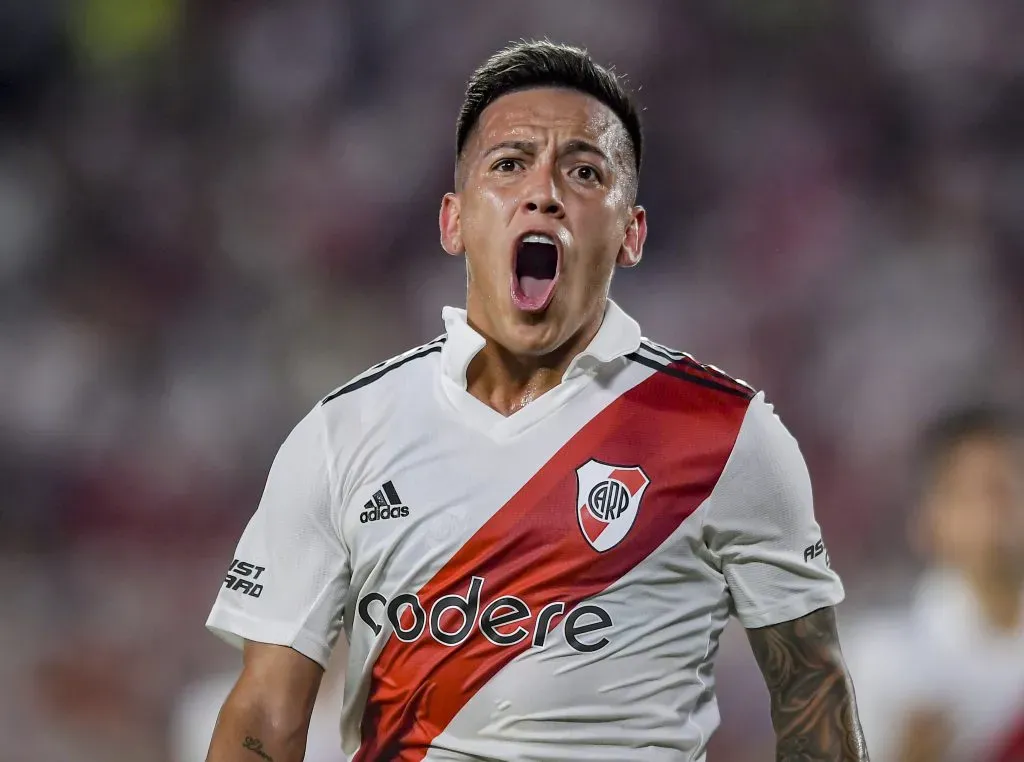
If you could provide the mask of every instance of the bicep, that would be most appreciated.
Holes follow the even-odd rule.
[[[814,750],[800,759],[867,760],[866,747],[857,712],[853,685],[845,666],[839,643],[834,608],[825,607],[793,620],[747,631],[755,658],[764,676],[771,700],[771,716],[778,740],[780,757],[787,760],[797,749]]]
[[[307,736],[313,708],[322,676],[322,669],[317,663],[289,647],[249,641],[244,644],[243,670],[220,710],[207,757],[208,762],[239,762],[261,758],[269,762],[299,762],[304,756]]]
[[[307,722],[312,711],[324,672],[320,664],[290,647],[246,640],[243,650],[243,669],[228,699],[229,703],[243,707],[258,707],[268,715],[286,723]]]
[[[797,690],[803,682],[813,683],[815,691],[827,688],[828,684],[836,680],[838,673],[846,673],[839,643],[834,608],[826,607],[796,619],[764,627],[747,629],[747,633],[753,653],[774,701],[775,697]]]

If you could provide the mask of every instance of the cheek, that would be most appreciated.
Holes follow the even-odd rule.
[[[475,186],[470,199],[470,206],[478,211],[482,215],[491,217],[500,216],[510,207],[514,207],[516,200],[510,189],[502,189],[489,186]]]
[[[624,239],[627,230],[632,221],[632,206],[627,204],[620,198],[616,198],[617,193],[621,195],[619,191],[612,191],[606,199],[604,213],[606,222],[605,230],[609,240],[613,240],[617,247]]]
[[[616,182],[607,195],[607,204],[617,210],[630,205],[626,196],[626,190],[624,182]]]
[[[508,209],[513,202],[505,195],[491,189],[476,188],[464,199],[462,207],[462,224],[463,234],[467,242],[485,246],[497,243],[495,234],[503,226],[502,221],[508,219]]]
[[[933,530],[936,542],[944,555],[964,560],[965,554],[970,554],[973,548],[978,544],[979,524],[965,519],[966,513],[961,506],[942,505],[938,509]]]
[[[960,552],[971,559],[988,554],[992,548],[1000,542],[1000,538],[1006,529],[995,517],[990,507],[977,501],[972,504],[965,504],[957,513],[956,518],[947,529],[948,533],[948,542],[960,548]]]
[[[586,269],[586,280],[591,283],[602,282],[609,277],[615,266],[615,261],[624,238],[626,226],[620,210],[609,203],[601,207],[598,213],[594,214],[579,228],[586,232],[583,244],[587,254],[588,265]]]
[[[462,231],[469,277],[480,286],[496,282],[507,276],[508,240],[502,233],[505,227],[507,200],[500,194],[489,190],[475,189],[472,195],[463,206]]]

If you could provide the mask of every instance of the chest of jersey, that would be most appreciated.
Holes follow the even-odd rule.
[[[341,526],[351,553],[352,585],[347,619],[351,628],[367,628],[376,636],[392,631],[401,643],[429,639],[448,646],[463,645],[479,632],[488,644],[504,647],[544,647],[548,631],[561,622],[566,643],[583,654],[603,648],[614,627],[610,613],[587,600],[621,583],[634,568],[644,567],[644,585],[663,583],[679,586],[704,577],[707,566],[696,521],[692,533],[679,530],[711,492],[724,466],[738,426],[727,411],[679,403],[676,382],[654,378],[623,393],[583,396],[515,437],[496,440],[437,411],[419,409],[420,424],[410,428],[407,415],[393,414],[382,420],[349,459],[348,498]],[[672,537],[672,548],[653,556]],[[636,599],[643,609],[645,590]]]
[[[703,540],[700,510],[720,479],[743,420],[747,402],[629,362],[579,386],[563,385],[489,431],[471,405],[445,405],[445,388],[376,396],[387,403],[360,413],[361,433],[339,457],[342,513],[338,522],[348,555],[350,582],[345,608],[345,626],[350,642],[351,694],[360,713],[365,758],[392,758],[398,748],[436,748],[439,733],[468,755],[486,752],[472,745],[487,738],[531,745],[553,727],[575,722],[583,706],[614,719],[617,727],[644,726],[654,716],[669,713],[673,730],[655,746],[681,745],[678,729],[708,699],[706,666],[726,614],[725,585]],[[695,729],[686,742],[700,745],[701,731]]]

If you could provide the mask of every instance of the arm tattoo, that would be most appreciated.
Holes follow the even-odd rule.
[[[868,755],[856,708],[853,686],[844,664],[839,645],[834,610],[829,606],[798,619],[767,627],[747,630],[755,657],[764,676],[771,700],[771,715],[777,738],[777,762],[868,762]]]
[[[273,758],[269,754],[264,751],[263,743],[260,739],[247,736],[242,744],[244,748],[252,751],[261,757],[266,762],[273,762]]]

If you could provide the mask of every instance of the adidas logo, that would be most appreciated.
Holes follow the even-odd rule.
[[[365,503],[364,510],[360,515],[361,524],[387,519],[408,517],[409,513],[409,507],[403,504],[391,480],[383,483],[382,488],[374,493],[373,498]]]

